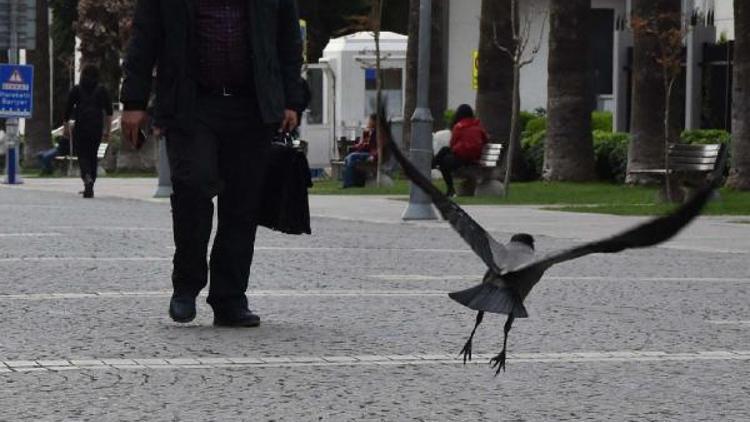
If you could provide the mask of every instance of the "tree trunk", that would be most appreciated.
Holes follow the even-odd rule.
[[[447,106],[447,26],[448,0],[432,0],[431,56],[430,79],[430,96],[429,101],[433,119],[433,124],[434,130],[439,130],[445,128],[444,114]]]
[[[634,35],[633,79],[631,137],[628,154],[628,183],[641,183],[654,182],[651,177],[643,175],[630,175],[631,170],[664,168],[665,152],[662,117],[665,111],[665,89],[661,66],[657,63],[656,59],[659,49],[657,35],[637,31]],[[645,20],[652,20],[657,16],[664,14],[681,14],[681,0],[633,0],[633,16]],[[674,142],[679,139],[679,130],[674,130],[669,139]],[[680,127],[677,122],[672,127]],[[679,115],[675,113],[674,118],[678,119]],[[668,30],[673,28],[661,28],[661,30]],[[664,22],[673,22],[671,19]],[[679,24],[679,20],[673,23]]]
[[[588,181],[596,179],[595,171],[593,144],[591,129],[591,114],[593,110],[591,70],[589,59],[590,42],[589,37],[591,0],[551,0],[548,72],[548,123],[543,176],[545,180],[562,181]]]
[[[430,95],[429,102],[432,115],[434,121],[433,125],[435,130],[441,129],[445,127],[443,115],[447,106],[447,79],[445,38],[447,34],[445,30],[448,9],[447,0],[432,0],[431,52],[430,81]],[[409,35],[407,51],[407,62],[404,113],[404,121],[403,132],[404,147],[407,151],[411,143],[411,119],[416,107],[417,78],[418,66],[419,26],[419,0],[410,0],[409,15]]]
[[[53,128],[59,126],[62,122],[68,94],[71,88],[74,74],[73,66],[74,62],[75,38],[75,33],[73,26],[77,18],[77,0],[56,0],[50,2],[53,12],[53,20],[50,24],[50,30],[52,34],[53,44],[52,48],[54,60],[53,68],[54,76],[53,89],[52,124]]]
[[[480,27],[478,89],[476,99],[476,114],[482,121],[492,142],[502,143],[507,151],[509,144],[512,107],[513,89],[513,61],[507,54],[499,49],[495,43],[495,34],[497,38],[497,43],[510,50],[514,50],[513,32],[511,14],[512,0],[482,0]],[[519,163],[520,151],[515,151],[517,157],[512,158],[514,163]]]
[[[734,71],[732,139],[732,149],[733,165],[728,183],[733,188],[743,190],[750,190],[750,122],[748,121],[750,113],[750,5],[747,1],[736,0],[734,4],[735,24],[735,42]]]
[[[520,156],[521,147],[520,140],[520,85],[520,75],[521,71],[520,64],[513,65],[513,84],[512,101],[511,124],[508,148],[506,155],[506,160],[503,185],[503,196],[508,197],[510,190],[511,180],[515,170],[516,164],[513,158]]]
[[[76,34],[81,40],[82,63],[97,65],[100,72],[100,83],[108,89],[110,93],[118,92],[121,77],[120,60],[122,48],[123,25],[134,8],[134,0],[121,0],[106,2],[99,0],[79,0],[78,7],[78,20],[76,24]]]
[[[28,52],[28,60],[34,67],[34,89],[33,98],[34,104],[33,117],[27,121],[25,140],[24,159],[26,168],[37,168],[38,164],[35,158],[36,154],[51,147],[51,133],[50,73],[49,30],[47,0],[36,0],[36,49]]]
[[[411,143],[411,118],[416,108],[418,66],[419,12],[419,6],[420,0],[410,0],[409,14],[408,37],[406,65],[405,97],[403,131],[403,147],[405,151],[409,150]]]

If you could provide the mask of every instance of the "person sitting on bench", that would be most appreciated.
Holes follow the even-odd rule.
[[[432,168],[436,168],[440,171],[447,186],[447,194],[450,198],[456,194],[453,182],[452,172],[461,167],[478,162],[481,156],[483,147],[488,141],[488,136],[479,119],[475,118],[473,109],[468,104],[462,104],[457,109],[450,127],[452,132],[450,146],[442,148],[435,156],[432,163]]]
[[[57,156],[65,156],[70,154],[70,140],[66,137],[58,137],[56,144],[54,147],[44,151],[39,152],[36,156],[39,163],[41,171],[40,172],[41,175],[51,175],[54,170],[52,162]]]
[[[354,145],[350,147],[349,152],[344,161],[343,184],[343,188],[356,187],[362,187],[365,183],[365,176],[358,171],[356,167],[357,163],[365,161],[373,162],[377,161],[378,150],[377,145],[376,127],[377,115],[371,114],[368,120],[367,128],[364,131],[360,140]]]

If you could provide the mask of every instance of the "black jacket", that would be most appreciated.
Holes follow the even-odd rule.
[[[194,54],[196,42],[195,25],[196,0],[138,0],[134,18],[132,36],[128,46],[123,66],[124,79],[120,98],[127,110],[145,110],[151,90],[153,69],[157,68],[155,122],[159,127],[188,126],[193,119],[197,90],[198,56]],[[267,123],[282,122],[284,109],[298,110],[305,106],[304,95],[300,73],[302,62],[302,44],[296,0],[247,0],[250,15],[249,32],[255,86],[263,120]]]
[[[107,91],[103,86],[99,85],[89,94],[80,85],[76,85],[70,90],[64,115],[64,122],[75,119],[74,131],[77,135],[86,138],[100,139],[104,128],[103,115],[111,117],[113,114],[113,109],[111,97]]]

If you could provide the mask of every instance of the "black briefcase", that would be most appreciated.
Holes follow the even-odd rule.
[[[303,146],[288,133],[276,135],[273,141],[269,155],[260,211],[259,225],[288,234],[311,234],[308,189],[313,186],[309,166]]]

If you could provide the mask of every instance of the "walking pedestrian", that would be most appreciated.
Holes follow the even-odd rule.
[[[63,123],[65,136],[71,139],[71,130],[69,123],[72,117],[75,121],[72,131],[73,150],[78,159],[81,178],[84,184],[84,189],[82,193],[84,198],[93,198],[98,165],[97,152],[102,141],[108,141],[110,135],[113,111],[111,96],[99,82],[99,69],[95,66],[90,64],[84,66],[81,72],[80,83],[72,88],[69,94]]]
[[[248,308],[246,295],[255,239],[265,166],[274,131],[292,131],[298,124],[298,113],[306,107],[301,77],[302,45],[296,0],[189,0],[137,0],[133,30],[123,67],[125,76],[120,98],[125,108],[122,121],[125,139],[138,146],[138,133],[146,124],[146,110],[154,65],[157,69],[156,98],[153,126],[156,133],[166,135],[174,193],[171,198],[175,251],[172,276],[173,290],[169,313],[172,319],[182,323],[192,321],[196,314],[196,296],[211,280],[207,301],[214,311],[214,326],[258,326],[261,319]],[[208,265],[206,258],[213,218],[214,196],[218,196],[218,226]]]

